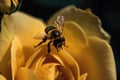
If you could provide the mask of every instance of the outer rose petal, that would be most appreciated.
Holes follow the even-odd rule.
[[[78,62],[81,69],[81,73],[87,72],[88,74],[88,75],[87,79],[90,80],[116,80],[116,72],[114,59],[112,50],[110,46],[106,41],[101,39],[97,37],[91,37],[87,40],[89,41],[89,46],[85,48],[81,48],[80,50],[82,50],[78,53],[81,53],[76,55],[72,54],[74,57]]]
[[[5,54],[11,42],[12,38],[12,36],[16,35],[17,36],[18,36],[23,46],[24,50],[24,51],[26,54],[26,59],[32,54],[35,49],[34,50],[34,45],[38,43],[38,41],[34,39],[33,40],[33,36],[34,36],[39,32],[40,32],[44,31],[45,25],[40,19],[36,19],[21,12],[17,12],[9,16],[5,15],[4,16],[2,20],[2,30],[0,34],[0,44],[3,44],[1,45],[0,46],[0,62],[2,58]]]
[[[91,37],[87,40],[89,40],[91,52],[90,54],[92,58],[93,64],[97,64],[92,66],[94,67],[91,66],[92,67],[91,70],[88,70],[92,72],[92,74],[90,74],[90,76],[91,80],[116,80],[116,71],[114,58],[112,49],[111,47],[107,42],[96,37]],[[91,77],[94,76],[94,79]],[[90,67],[90,65],[88,66]]]
[[[59,11],[49,19],[48,24],[51,24],[49,25],[53,24],[55,20],[58,15],[63,15],[65,19],[65,21],[74,21],[81,26],[87,35],[88,36],[97,36],[108,41],[109,41],[110,36],[103,30],[101,26],[101,22],[100,19],[89,11],[87,10],[88,11],[84,11],[80,9],[78,9],[74,6],[69,6],[67,7],[66,7],[63,9]]]

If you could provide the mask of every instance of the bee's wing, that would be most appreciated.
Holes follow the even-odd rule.
[[[35,39],[43,39],[47,34],[44,32],[38,32],[40,33],[36,33],[38,34],[33,37]]]
[[[62,34],[64,23],[64,17],[61,15],[59,15],[56,20],[55,22],[55,26],[59,29],[57,30],[60,30]]]

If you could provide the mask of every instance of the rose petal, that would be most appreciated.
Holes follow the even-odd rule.
[[[30,66],[37,55],[38,55],[41,50],[40,48],[39,50],[38,50],[31,55],[26,62],[25,67],[28,67],[26,68],[30,67]]]
[[[45,63],[47,64],[39,65],[39,66],[36,72],[36,74],[39,79],[40,80],[54,80],[55,78],[55,71],[56,71],[55,67],[60,64],[54,63]]]
[[[17,12],[9,16],[5,15],[4,16],[2,20],[2,34],[0,34],[1,35],[7,35],[4,37],[9,37],[7,36],[12,37],[9,35],[17,35],[19,38],[23,46],[23,48],[26,54],[26,59],[33,53],[35,49],[34,50],[34,45],[38,43],[38,40],[33,39],[33,35],[34,36],[39,32],[40,32],[44,31],[45,25],[42,20],[38,19],[36,19],[24,13],[20,12]],[[3,42],[2,40],[1,44]],[[3,44],[2,47],[4,47]]]
[[[87,79],[87,75],[89,74],[85,73],[80,76],[80,80],[86,80]]]
[[[63,36],[65,36],[66,42],[70,43],[67,45],[75,45],[73,44],[76,42],[78,42],[78,44],[75,44],[76,46],[86,46],[88,43],[86,37],[86,35],[83,30],[76,22],[70,21],[66,21],[64,25]]]
[[[88,75],[87,79],[90,80],[116,80],[116,72],[114,59],[112,49],[108,43],[106,43],[108,42],[97,37],[90,37],[88,38],[89,44],[89,46],[85,48],[81,49],[80,54],[78,54],[75,56],[74,57],[77,61],[78,62],[81,69],[81,73],[87,72],[88,74]]]
[[[0,72],[8,79],[12,79],[11,68],[11,57],[10,53],[11,43],[10,43],[12,40],[12,36],[11,38],[9,37],[5,38],[6,34],[1,36],[0,34]],[[8,40],[8,41],[7,42],[7,40]],[[8,73],[9,73],[9,74],[8,75]]]
[[[74,6],[70,6],[66,7],[59,11],[49,19],[48,24],[51,25],[53,24],[56,19],[57,16],[59,15],[63,15],[65,17],[65,21],[74,21],[80,25],[83,29],[87,35],[88,36],[97,36],[108,41],[109,41],[110,37],[102,28],[101,26],[101,22],[99,18],[93,14],[91,13],[93,12],[89,13],[91,12],[87,10],[87,11],[82,10],[77,8]]]
[[[42,64],[43,60],[44,61],[47,54],[47,50],[45,50],[42,48],[39,49],[33,53],[29,59],[28,59],[26,63],[26,67],[28,67],[34,71],[35,72],[38,65]],[[38,62],[41,61],[41,63]]]
[[[6,78],[2,75],[0,73],[0,80],[6,80]]]
[[[16,80],[39,80],[35,74],[34,74],[32,70],[31,70],[27,68],[23,67],[19,69],[16,77]]]
[[[9,33],[10,31],[6,29],[4,23],[3,18],[1,23],[2,31],[0,33],[0,63],[3,58],[7,53],[7,52],[10,48],[12,39],[13,39],[13,36],[10,34]]]
[[[92,75],[96,76],[94,78],[96,80],[116,80],[116,71],[114,58],[112,49],[111,47],[107,42],[96,37],[90,37],[89,40],[91,52],[90,56],[91,54],[92,58],[92,61],[96,61],[93,63],[97,65],[95,65],[91,68],[91,72],[93,70],[96,72],[92,72],[94,73],[89,76],[94,76]],[[93,78],[91,79],[92,80],[93,80]],[[96,69],[98,70],[95,70]]]
[[[72,21],[66,21],[65,24],[64,31],[63,29],[63,34],[66,40],[66,45],[68,45],[68,47],[64,47],[65,51],[66,49],[68,53],[69,52],[72,56],[72,58],[73,56],[75,60],[79,61],[79,58],[83,56],[79,56],[82,54],[81,51],[88,46],[88,42],[86,38],[86,36],[82,28],[76,23]]]
[[[52,59],[48,53],[48,49],[47,45],[43,45],[42,47],[41,45],[41,52],[40,50],[39,54],[33,62],[31,68],[32,66],[32,70],[35,70],[35,68],[39,69],[39,68],[43,63],[43,60],[40,60],[43,58],[46,57],[47,61],[44,61],[46,64],[49,63],[51,63],[51,61],[57,63],[59,63],[60,60],[60,63],[62,64],[63,67],[64,65],[64,68],[66,72],[65,71],[66,75],[66,76],[64,75],[66,77],[67,76],[67,80],[73,80],[74,79],[71,71],[69,67],[66,67],[64,63],[62,62],[61,61],[62,60],[57,59],[58,61],[54,60],[53,61],[53,57]],[[52,44],[51,47],[52,52],[50,54],[56,50],[56,49],[52,47]],[[42,56],[38,56],[41,55],[42,54]],[[37,71],[36,69],[35,73]],[[56,59],[56,57],[54,58]],[[41,59],[39,59],[40,57]],[[49,62],[48,61],[49,59]],[[36,64],[36,62],[37,62],[37,63]],[[42,63],[42,64],[41,65],[41,63]],[[66,65],[67,65],[67,64],[66,63]],[[41,58],[41,57],[42,57],[42,58]]]
[[[79,75],[80,77],[80,72],[78,64],[76,62],[71,55],[64,50],[59,50],[59,52],[57,52],[57,51],[51,44],[51,53],[50,53],[54,58],[55,56],[55,60],[56,58],[64,68],[68,71],[69,71],[69,72],[66,74],[70,76],[67,78],[70,80],[71,80],[72,75],[71,77],[70,74],[71,76],[69,69],[73,72],[72,73],[76,80],[79,80],[80,79]],[[43,46],[44,51],[46,51],[47,47],[48,46]]]
[[[16,35],[12,41],[11,52],[11,61],[12,75],[12,80],[15,80],[15,78],[17,71],[20,67],[24,65],[25,61],[25,60],[24,56],[25,58],[23,51],[22,46],[18,38],[17,39]]]
[[[12,0],[13,4],[16,6],[18,6],[18,2],[19,4],[18,0]]]
[[[84,32],[78,24],[72,21],[67,21],[66,20],[64,29],[63,34],[66,40],[66,45],[69,47],[64,47],[66,51],[67,50],[72,56],[77,56],[75,55],[79,54],[81,46],[82,47],[84,47],[88,45],[88,40],[87,42],[86,36]]]

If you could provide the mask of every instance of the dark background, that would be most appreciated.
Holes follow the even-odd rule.
[[[80,8],[82,9],[91,8],[92,12],[96,15],[101,19],[103,28],[111,35],[111,43],[110,43],[113,49],[116,65],[117,71],[117,80],[120,80],[120,48],[119,50],[120,46],[120,41],[119,43],[120,39],[119,37],[120,35],[120,11],[119,7],[120,3],[119,4],[118,0],[107,0],[109,1],[105,0],[23,0],[22,7],[21,5],[20,11],[26,12],[27,13],[33,16],[42,18],[43,19],[46,21],[50,16],[58,10],[68,5],[75,5]]]

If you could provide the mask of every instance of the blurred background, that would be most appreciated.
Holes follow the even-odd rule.
[[[120,35],[120,11],[119,6],[120,8],[119,4],[120,5],[118,1],[119,0],[23,0],[22,7],[21,5],[20,11],[22,11],[31,15],[37,17],[44,19],[45,21],[58,10],[68,5],[77,5],[75,6],[82,9],[91,8],[92,12],[100,18],[102,23],[103,28],[111,35],[111,43],[110,43],[113,49],[115,59],[116,63],[117,73],[117,79],[120,80],[120,48],[119,50],[120,46],[120,37],[119,39]]]

